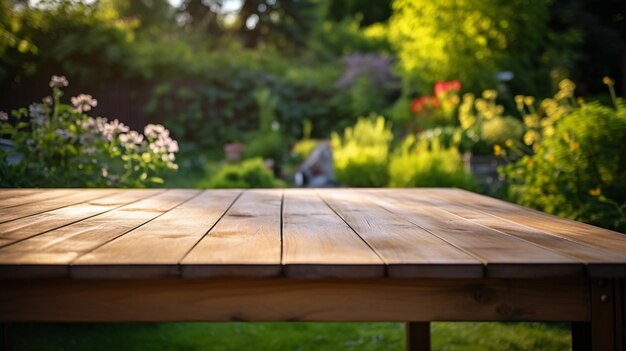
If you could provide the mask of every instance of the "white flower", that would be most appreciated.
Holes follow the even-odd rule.
[[[3,111],[0,111],[0,121],[4,122],[8,121],[9,117],[7,113]]]
[[[46,123],[46,113],[44,107],[40,104],[34,103],[29,106],[29,112],[31,117],[32,117],[35,124],[40,126]]]
[[[156,124],[149,124],[145,126],[144,130],[144,134],[148,137],[152,138],[156,138],[160,135],[164,133],[168,133],[166,134],[169,135],[169,131],[163,126],[159,124],[155,125]]]
[[[92,108],[97,106],[97,100],[92,97],[91,95],[85,94],[81,94],[79,95],[71,98],[72,105],[75,107],[78,112],[82,113],[91,110]]]
[[[51,96],[47,96],[42,99],[42,100],[44,104],[51,106],[53,104],[53,100]]]
[[[94,154],[96,152],[96,148],[92,146],[88,147],[87,147],[83,149],[83,152],[86,154]]]
[[[65,140],[70,138],[74,135],[72,133],[67,130],[57,128],[55,131],[55,135],[56,135],[60,138]]]
[[[59,87],[64,87],[68,86],[69,83],[65,76],[61,76],[53,75],[51,78],[49,85],[51,88],[56,87],[61,88]]]

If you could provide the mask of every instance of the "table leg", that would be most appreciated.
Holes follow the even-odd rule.
[[[11,324],[7,323],[0,323],[0,350],[3,351],[9,351],[12,349],[11,346],[11,336],[10,334]]]
[[[407,322],[405,327],[406,331],[406,351],[430,351],[430,322]]]
[[[572,322],[571,325],[572,351],[591,351],[591,323],[587,322]]]
[[[591,289],[591,342],[593,351],[625,351],[625,343],[624,320],[626,312],[624,305],[626,293],[623,280],[615,279],[599,279],[592,280]]]

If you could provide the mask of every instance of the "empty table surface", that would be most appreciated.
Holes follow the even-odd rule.
[[[263,189],[247,190],[131,189],[0,189],[0,279],[41,278],[111,279],[180,277],[184,278],[233,277],[346,278],[520,278],[626,277],[626,235],[545,214],[509,203],[458,189]]]

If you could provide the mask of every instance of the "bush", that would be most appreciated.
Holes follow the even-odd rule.
[[[199,187],[218,188],[268,188],[285,186],[283,182],[275,178],[271,170],[267,169],[261,157],[243,161],[238,164],[233,164],[225,165],[214,174],[208,182],[200,182]]]
[[[390,178],[389,187],[456,187],[471,190],[478,190],[478,185],[475,179],[464,171],[464,166],[461,154],[456,146],[443,147],[437,137],[430,142],[425,140],[417,141],[415,137],[411,135],[406,138],[392,155],[390,159],[389,170]]]
[[[496,104],[497,92],[494,90],[485,90],[480,98],[475,98],[473,94],[468,93],[463,96],[463,100],[459,107],[459,111],[458,116],[461,127],[473,142],[469,149],[475,154],[490,154],[495,151],[497,155],[506,155],[506,148],[518,150],[524,131],[524,126],[521,121],[513,117],[504,115],[505,111],[502,105]]]
[[[367,118],[360,118],[354,127],[349,127],[345,129],[342,137],[336,133],[332,133],[331,140],[336,178],[341,183],[346,185],[363,187],[372,186],[385,186],[388,182],[389,177],[387,164],[389,151],[389,144],[393,136],[389,126],[385,122],[384,117],[380,116],[374,120]]]
[[[550,133],[545,134],[534,155],[524,157],[515,163],[506,166],[503,170],[507,180],[509,198],[522,205],[532,207],[550,213],[621,231],[626,233],[626,154],[623,150],[626,139],[626,104],[622,101],[618,101],[615,109],[595,103],[585,104],[566,112],[554,126]]]
[[[34,103],[29,106],[12,112],[15,121],[9,121],[8,115],[3,112],[0,116],[0,135],[10,138],[10,146],[0,151],[0,184],[4,187],[99,187],[107,186],[126,187],[144,187],[151,183],[163,183],[162,179],[156,176],[158,172],[168,169],[176,169],[175,154],[178,150],[178,143],[169,137],[169,131],[160,125],[147,125],[143,134],[131,130],[117,120],[110,122],[101,117],[95,118],[90,117],[85,113],[97,105],[97,101],[89,95],[82,94],[71,99],[73,107],[61,102],[62,92],[61,88],[69,85],[65,77],[53,76],[50,85],[52,89],[52,96],[44,98],[44,103]]]

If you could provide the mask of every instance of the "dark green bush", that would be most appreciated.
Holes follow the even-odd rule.
[[[552,135],[544,138],[535,155],[524,157],[518,161],[505,167],[503,171],[507,178],[509,198],[520,204],[558,215],[621,231],[626,233],[626,154],[623,149],[626,139],[626,103],[619,101],[616,109],[593,103],[585,104],[565,116],[558,122]]]
[[[262,159],[257,158],[244,161],[238,164],[228,164],[219,169],[208,181],[199,183],[199,187],[218,188],[266,188],[279,187],[285,184],[281,181],[276,179],[271,171],[267,169]]]

